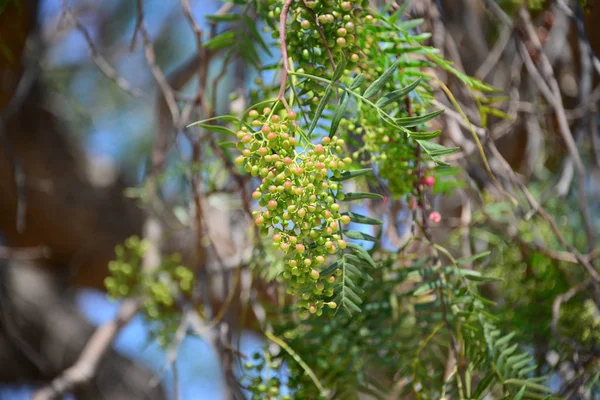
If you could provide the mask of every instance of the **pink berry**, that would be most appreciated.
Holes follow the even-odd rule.
[[[435,178],[432,176],[426,176],[422,181],[422,183],[430,188],[431,188],[434,186],[435,182]]]
[[[429,214],[429,220],[432,222],[437,224],[438,223],[441,221],[441,216],[439,212],[435,211]]]

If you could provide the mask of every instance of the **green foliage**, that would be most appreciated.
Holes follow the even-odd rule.
[[[142,262],[147,250],[147,243],[135,236],[126,239],[124,245],[117,245],[115,249],[116,259],[109,263],[110,276],[105,279],[105,285],[110,296],[116,299],[133,296],[141,296],[144,302],[142,311],[144,315],[152,324],[153,333],[161,345],[165,346],[170,343],[177,328],[179,321],[176,305],[179,296],[184,296],[191,292],[194,278],[193,272],[181,264],[181,256],[176,253],[163,258],[160,266],[152,270],[146,270],[142,268]]]
[[[192,125],[231,141],[220,143],[224,161],[236,177],[243,175],[251,182],[252,215],[257,233],[255,257],[250,263],[255,275],[268,281],[277,297],[277,307],[263,303],[269,311],[264,328],[271,345],[245,362],[241,383],[254,399],[376,398],[457,399],[550,399],[546,376],[552,372],[530,344],[541,344],[546,349],[558,346],[550,323],[555,299],[583,277],[534,246],[541,242],[558,251],[559,245],[545,222],[515,218],[515,207],[484,195],[482,212],[474,211],[470,237],[464,226],[448,235],[447,249],[434,241],[428,229],[442,218],[435,208],[431,196],[451,195],[467,186],[464,171],[449,165],[448,157],[459,149],[442,145],[441,111],[432,104],[439,87],[468,122],[452,93],[430,71],[442,69],[463,85],[477,103],[484,127],[488,116],[507,117],[494,107],[502,98],[488,97],[493,88],[460,72],[427,43],[430,35],[419,30],[422,20],[404,20],[404,8],[372,10],[366,1],[317,0],[311,1],[247,1],[245,11],[256,10],[273,41],[263,40],[256,27],[247,26],[256,43],[239,42],[239,34],[227,30],[203,44],[209,49],[240,53],[258,69],[259,76],[249,94],[252,104],[244,113],[204,119]],[[146,279],[126,270],[138,271],[144,248],[137,242],[119,250],[107,286],[115,296],[135,294],[149,295],[153,318],[164,321],[177,298],[191,282],[191,276],[170,273],[177,259]],[[600,323],[594,303],[583,295],[565,303],[558,322],[559,333],[589,347],[598,341]],[[394,228],[393,206],[405,203],[411,215],[411,227],[423,233],[396,252],[384,249],[380,239]],[[262,65],[258,51],[275,52],[283,45],[289,59],[273,65]],[[517,230],[515,234],[526,243],[518,246],[503,233],[489,230],[489,220]],[[466,243],[469,249],[490,249],[472,257],[455,259],[455,248]],[[583,248],[575,226],[582,221],[568,223],[570,245]],[[246,15],[209,16],[216,22],[248,22]],[[552,213],[564,212],[556,203]]]

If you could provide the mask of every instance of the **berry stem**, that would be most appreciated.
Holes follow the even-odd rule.
[[[318,31],[324,46],[327,52],[330,61],[334,70],[335,70],[336,67],[331,50],[327,43],[321,23],[319,21],[317,16],[315,12],[307,6],[306,1],[307,0],[302,0],[302,2],[305,6],[307,11],[313,16]]]
[[[279,28],[279,42],[281,50],[283,61],[283,69],[281,77],[281,81],[279,93],[277,99],[281,101],[289,114],[292,111],[289,105],[285,99],[285,94],[286,84],[288,73],[290,69],[287,50],[286,37],[286,25],[287,17],[290,7],[294,0],[286,0],[283,7],[282,11],[280,15]]]

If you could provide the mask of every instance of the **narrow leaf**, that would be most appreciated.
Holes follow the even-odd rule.
[[[366,216],[352,212],[345,212],[347,213],[342,213],[342,215],[348,215],[350,218],[352,222],[361,223],[359,224],[378,225],[383,225],[383,221],[378,219]]]
[[[322,113],[330,98],[333,90],[331,85],[327,85],[326,91],[318,105],[313,115],[313,118],[309,127],[307,131],[308,135],[310,135],[316,126],[320,118]]]
[[[349,193],[344,193],[344,198],[340,201],[353,201],[363,199],[383,199],[383,196],[379,194],[375,193],[367,192],[351,192]]]
[[[225,134],[232,135],[237,135],[233,131],[229,129],[222,126],[205,124],[200,123],[199,126],[209,131]]]
[[[384,86],[386,82],[390,80],[396,71],[401,60],[397,59],[383,74],[368,87],[364,93],[364,97],[368,98],[374,95]]]
[[[346,67],[346,61],[345,57],[342,56],[342,57],[335,70],[333,74],[332,81],[333,82],[334,82],[338,81],[341,77]]]
[[[203,47],[205,47],[211,50],[216,50],[232,46],[235,42],[235,33],[231,31],[226,31],[203,43]]]
[[[219,143],[219,146],[222,148],[235,148],[237,144],[236,142],[228,141],[224,142]]]
[[[442,114],[445,110],[437,110],[435,111],[421,116],[409,117],[399,118],[395,119],[395,123],[400,126],[407,127],[411,127],[423,124],[433,119]]]
[[[329,137],[332,138],[335,134],[347,107],[349,99],[349,95],[344,91],[340,99],[340,102],[336,108],[332,118],[329,134]]]
[[[443,146],[436,143],[426,141],[418,140],[417,141],[422,148],[429,156],[434,157],[438,157],[444,155],[451,154],[458,150],[458,147],[452,148],[448,148]]]
[[[378,240],[375,237],[365,233],[353,230],[344,230],[344,232],[345,236],[351,239],[370,241],[375,242]]]
[[[433,132],[410,132],[410,137],[416,140],[429,140],[437,137],[441,134],[441,130],[437,130]]]
[[[353,250],[362,258],[366,261],[374,268],[378,267],[377,266],[376,264],[369,253],[361,246],[354,243],[348,243],[347,246]]]
[[[330,179],[337,182],[342,181],[348,180],[356,177],[372,173],[372,169],[371,168],[367,168],[365,169],[360,169],[348,171],[346,171],[342,173],[338,176],[332,176]]]
[[[365,80],[365,76],[361,73],[359,73],[352,81],[349,87],[350,90],[353,90],[358,88],[363,84]]]
[[[375,104],[379,107],[384,107],[396,101],[400,100],[413,90],[418,86],[419,86],[421,82],[421,77],[409,85],[403,88],[398,89],[392,92],[387,94],[379,99]]]

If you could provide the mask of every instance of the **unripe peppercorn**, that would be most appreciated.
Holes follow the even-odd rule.
[[[314,269],[312,269],[310,275],[311,273],[311,278],[316,279],[318,279],[320,277],[320,273]]]
[[[252,118],[254,118],[258,117],[259,114],[257,110],[251,110],[248,115]]]
[[[304,253],[305,251],[305,246],[303,244],[299,243],[295,245],[295,247],[298,252],[300,253]]]
[[[351,222],[351,218],[347,215],[344,215],[340,217],[340,221],[344,224],[347,224]]]
[[[257,226],[261,226],[264,222],[264,218],[261,216],[260,216],[255,219],[255,223]]]
[[[259,191],[254,191],[252,194],[252,198],[255,200],[257,200],[261,198],[262,197],[262,193]]]
[[[307,20],[303,20],[301,23],[301,27],[304,29],[309,29],[311,25],[309,21]]]
[[[239,156],[235,158],[234,163],[237,165],[242,165],[244,162],[244,158],[243,156]]]
[[[278,205],[277,201],[273,200],[270,200],[267,205],[267,208],[271,210],[274,210]]]

